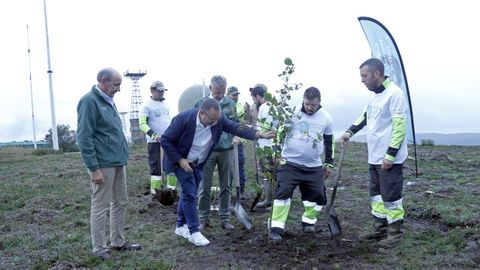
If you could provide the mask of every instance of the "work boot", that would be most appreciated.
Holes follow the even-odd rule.
[[[385,219],[378,218],[374,216],[373,217],[373,223],[374,231],[360,236],[360,241],[364,241],[381,240],[386,238],[388,234],[387,232],[388,224],[387,220]]]
[[[309,224],[302,222],[302,226],[304,234],[305,233],[314,233],[316,232],[315,225],[313,224]]]
[[[283,236],[282,238],[283,233],[283,229],[278,228],[274,227],[270,229],[270,233],[269,235],[270,239],[274,242],[278,242],[283,240]]]
[[[221,227],[226,230],[233,230],[234,228],[234,226],[228,221],[222,221],[221,223]]]
[[[275,242],[282,241],[283,239],[281,235],[277,233],[273,232],[271,232],[270,237],[271,240]]]
[[[378,245],[383,248],[391,248],[396,246],[400,243],[403,238],[404,233],[403,228],[403,220],[400,220],[395,222],[388,225],[388,237],[378,242]]]
[[[107,260],[108,260],[112,257],[112,253],[110,249],[105,248],[97,251],[92,254],[94,256],[99,258],[104,261]]]
[[[264,208],[271,207],[272,205],[272,199],[273,195],[272,192],[272,187],[270,181],[264,179],[263,182],[264,182],[263,185],[265,195],[265,199],[257,204],[256,208]]]

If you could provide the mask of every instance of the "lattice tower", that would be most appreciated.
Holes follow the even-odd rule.
[[[129,78],[133,81],[132,89],[131,102],[130,117],[130,121],[131,141],[134,143],[139,143],[145,141],[145,134],[140,130],[139,125],[139,117],[138,119],[139,109],[142,104],[142,100],[139,82],[140,79],[148,73],[144,70],[140,70],[134,71],[127,70],[124,74],[124,76]]]
[[[130,119],[138,119],[139,108],[141,107],[142,103],[142,98],[141,94],[139,81],[142,77],[146,75],[148,73],[144,70],[139,70],[133,71],[127,70],[124,74],[125,77],[127,77],[132,80],[133,83],[132,88],[131,100]]]

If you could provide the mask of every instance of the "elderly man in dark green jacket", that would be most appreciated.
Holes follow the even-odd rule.
[[[120,251],[141,249],[141,245],[128,243],[125,239],[124,232],[127,199],[126,168],[128,157],[128,146],[123,131],[122,124],[113,99],[115,93],[119,92],[122,79],[121,74],[112,68],[106,68],[99,71],[97,78],[98,84],[93,86],[90,92],[83,96],[78,103],[77,110],[78,115],[77,134],[78,145],[85,163],[90,173],[92,185],[91,208],[91,235],[93,255],[105,260],[111,258],[111,249]],[[105,232],[106,214],[110,209],[110,247],[106,246]]]
[[[211,197],[211,192],[213,173],[214,169],[218,164],[218,175],[220,191],[219,192],[219,214],[221,222],[221,228],[230,230],[235,228],[230,222],[230,205],[231,191],[230,168],[232,157],[233,144],[232,143],[233,135],[223,132],[218,143],[214,147],[204,166],[203,179],[200,183],[198,191],[200,230],[202,230],[209,226],[209,220]],[[210,87],[210,95],[197,101],[194,107],[200,107],[205,100],[209,98],[213,98],[219,102],[221,107],[222,116],[232,120],[235,116],[235,102],[231,99],[225,96],[227,82],[225,77],[217,75],[211,78]]]

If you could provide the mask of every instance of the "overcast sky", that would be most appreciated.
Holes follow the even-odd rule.
[[[284,69],[283,59],[290,56],[297,69],[290,81],[303,83],[304,87],[317,86],[322,92],[322,105],[333,115],[335,131],[345,130],[357,117],[371,94],[360,81],[358,66],[370,56],[370,48],[357,18],[361,16],[372,17],[386,26],[393,36],[401,52],[410,89],[416,131],[445,133],[480,132],[479,108],[480,74],[480,60],[478,30],[480,15],[474,1],[459,0],[455,1],[301,1],[277,1],[179,0],[172,1],[146,0],[46,0],[56,121],[76,129],[76,108],[78,101],[96,82],[96,75],[99,69],[110,66],[122,72],[139,69],[146,70],[147,74],[140,82],[144,102],[149,96],[149,87],[153,80],[161,80],[169,90],[165,95],[171,104],[172,112],[176,114],[178,98],[185,89],[195,84],[208,83],[213,74],[221,74],[227,78],[228,84],[239,87],[242,101],[251,102],[248,90],[255,83],[265,83],[271,92],[282,87],[282,81],[277,75]],[[0,141],[32,140],[33,136],[27,28],[29,24],[31,72],[37,141],[44,138],[52,124],[51,117],[43,0],[2,1],[0,3],[0,72],[2,80],[0,86]],[[121,92],[116,94],[115,99],[119,111],[129,111],[132,82],[124,77]]]

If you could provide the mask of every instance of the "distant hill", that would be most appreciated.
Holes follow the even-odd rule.
[[[423,140],[428,140],[433,141],[434,145],[462,145],[467,146],[480,145],[480,133],[458,133],[452,134],[430,133],[417,133],[416,136],[417,145],[421,145]],[[364,142],[366,141],[366,134],[358,134],[351,138],[353,141]]]

